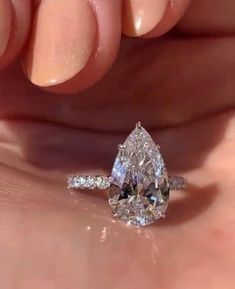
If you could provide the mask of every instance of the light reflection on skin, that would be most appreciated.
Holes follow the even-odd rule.
[[[121,224],[121,228],[118,221],[112,220],[112,226],[100,226],[100,228],[92,228],[89,224],[86,228],[86,232],[92,233],[92,239],[96,236],[98,244],[104,244],[101,246],[109,247],[109,244],[114,244],[118,240],[116,236],[126,235],[128,230],[128,235],[129,237],[127,241],[133,249],[133,243],[136,247],[136,239],[140,240],[140,244],[144,243],[149,250],[149,257],[151,261],[154,265],[157,264],[158,257],[159,253],[159,248],[161,245],[160,241],[154,234],[151,229],[152,228],[147,229],[135,228],[136,227]],[[124,245],[119,241],[118,247]],[[135,248],[138,250],[138,247]]]
[[[146,234],[144,234],[146,239],[150,241],[151,245],[151,257],[153,264],[156,264],[157,262],[157,258],[159,250],[160,245],[159,243],[159,239],[157,243],[156,241],[156,237],[155,239],[153,232],[149,230],[144,232]]]
[[[91,226],[87,226],[86,229],[86,231],[90,231],[91,230]]]
[[[107,238],[108,233],[109,235],[110,228],[104,227],[102,231],[101,232],[100,242],[105,242]]]
[[[156,228],[154,225],[149,227],[141,228],[126,224],[119,220],[120,219],[113,218],[107,204],[104,200],[91,198],[86,194],[77,193],[76,196],[78,202],[76,202],[76,214],[78,214],[78,219],[82,220],[81,224],[83,228],[80,227],[79,231],[82,230],[87,234],[88,241],[96,245],[96,250],[103,254],[103,252],[107,252],[111,247],[115,247],[118,251],[124,248],[130,248],[130,255],[135,255],[143,245],[148,248],[148,253],[146,256],[149,262],[155,265],[159,257],[160,252],[160,248],[164,245],[161,240],[161,236],[157,236],[154,232]],[[92,246],[89,250],[95,250]]]

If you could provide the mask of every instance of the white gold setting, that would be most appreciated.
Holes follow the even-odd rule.
[[[76,176],[70,176],[68,179],[68,189],[80,189],[84,190],[91,189],[99,189],[103,190],[108,189],[109,193],[109,202],[114,216],[119,218],[129,224],[140,226],[149,225],[164,216],[168,206],[170,190],[182,190],[186,189],[187,185],[185,178],[178,176],[168,176],[164,161],[160,152],[160,146],[155,144],[148,132],[142,127],[139,121],[134,129],[124,143],[118,146],[118,153],[113,166],[111,176],[94,176],[90,175],[84,176],[80,175]]]
[[[79,176],[73,175],[75,176],[69,176],[68,179],[68,189],[94,190],[96,189],[105,190],[109,188],[111,184],[111,176],[103,176],[83,175],[77,175]],[[168,177],[169,185],[169,189],[172,190],[185,190],[187,187],[187,183],[185,178],[180,176],[170,176]],[[89,180],[93,179],[93,181]]]

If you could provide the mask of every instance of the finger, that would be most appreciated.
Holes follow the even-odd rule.
[[[0,42],[1,40],[0,49],[0,68],[5,66],[14,61],[21,51],[25,43],[28,33],[30,25],[30,18],[31,14],[30,10],[31,10],[30,0],[24,0],[20,1],[14,0],[0,0]]]
[[[140,0],[142,1],[134,0],[127,0],[123,2],[123,33],[129,36],[140,36],[145,34],[152,30],[162,19],[167,9],[168,4],[168,0]]]
[[[139,119],[148,127],[162,127],[178,126],[225,110],[232,109],[235,105],[234,93],[235,89],[234,77],[235,73],[235,42],[232,37],[212,38],[169,38],[153,43],[143,39],[140,46],[139,41],[125,41],[118,58],[110,72],[97,85],[92,88],[73,96],[69,95],[67,97],[56,95],[50,93],[46,94],[29,83],[22,74],[19,68],[15,65],[0,74],[0,118],[29,119],[37,121],[47,121],[83,129],[118,132],[129,129],[131,125]]]
[[[192,1],[192,5],[178,25],[178,30],[185,33],[191,33],[195,34],[200,33],[200,34],[204,33],[209,34],[213,33],[216,34],[231,34],[235,32],[235,1],[231,0],[199,0],[195,1]]]
[[[11,9],[10,2],[6,0],[0,0],[0,57],[2,56],[6,48],[7,44],[9,40],[10,35],[11,23]]]
[[[39,6],[34,24],[34,28],[27,52],[24,59],[24,68],[27,75],[32,82],[37,85],[56,92],[71,92],[81,90],[87,88],[101,78],[111,65],[116,55],[119,45],[121,31],[120,17],[121,1],[97,0],[88,1],[86,0],[42,0]]]
[[[158,36],[165,33],[173,27],[177,23],[184,13],[188,6],[191,0],[151,0],[128,0],[124,1],[123,10],[123,33],[129,36],[145,36],[150,38]]]

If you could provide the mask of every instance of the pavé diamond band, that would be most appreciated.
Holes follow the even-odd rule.
[[[71,189],[91,190],[98,189],[103,190],[108,189],[111,185],[112,181],[112,177],[110,176],[103,176],[83,175],[79,175],[77,176],[69,176],[68,179],[68,188]],[[169,185],[169,189],[172,190],[185,190],[187,187],[187,182],[185,178],[180,176],[169,176],[168,179]]]
[[[187,188],[187,182],[185,178],[178,176],[168,176],[164,161],[161,154],[159,145],[156,145],[147,131],[143,128],[139,122],[123,144],[118,146],[118,153],[112,171],[111,176],[70,176],[68,179],[68,188],[73,189],[108,189],[109,193],[109,204],[112,209],[113,215],[127,223],[139,226],[149,225],[158,219],[165,216],[165,213],[168,206],[169,196],[170,190],[182,190]]]

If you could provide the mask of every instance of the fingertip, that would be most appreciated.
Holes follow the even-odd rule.
[[[166,33],[176,25],[183,16],[187,10],[192,0],[168,0],[168,6],[164,15],[164,16],[158,25],[157,25],[148,33],[144,35],[144,38],[154,38],[162,35]]]
[[[153,30],[163,18],[167,8],[169,0],[126,0],[123,2],[122,25],[122,30],[124,34],[128,36],[135,37],[142,36]]]
[[[125,35],[133,37],[137,37],[152,38],[159,36],[169,31],[180,19],[190,4],[191,0],[128,0],[124,0],[123,5],[122,30]]]
[[[69,0],[65,2],[64,0],[46,0],[39,5],[32,35],[26,52],[23,61],[24,69],[29,79],[35,84],[47,90],[58,93],[73,92],[85,89],[93,84],[104,75],[115,58],[119,45],[121,32],[120,17],[120,0],[115,2],[95,0],[90,1],[84,0]],[[51,20],[54,24],[51,28]]]
[[[88,1],[84,0],[71,0],[67,1],[61,0],[44,0],[39,7],[34,22],[34,27],[24,61],[26,74],[30,78],[31,82],[39,86],[46,87],[57,85],[67,81],[73,77],[85,67],[89,59],[92,52],[96,33],[96,23],[94,14]]]
[[[0,61],[0,68],[2,68],[14,61],[21,51],[27,39],[28,34],[30,26],[31,14],[31,1],[29,0],[20,1],[14,0],[0,0],[0,2],[6,10],[1,10],[0,18],[4,24],[4,31],[5,31],[2,35],[3,39],[4,39],[2,47],[2,51]],[[10,11],[8,10],[10,6]]]

